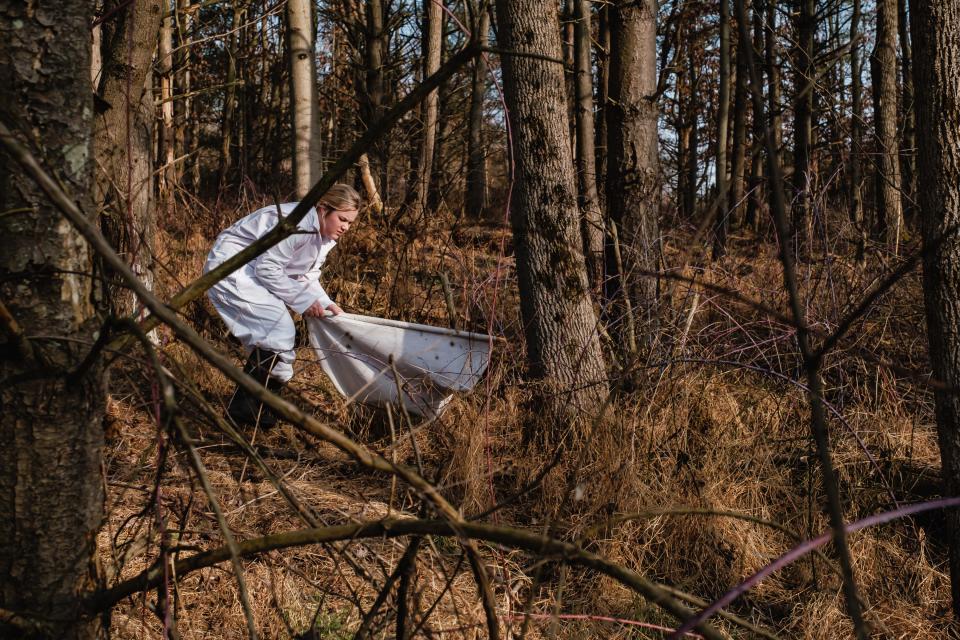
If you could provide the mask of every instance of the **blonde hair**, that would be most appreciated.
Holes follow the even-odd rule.
[[[332,186],[319,200],[319,204],[325,206],[331,210],[343,210],[360,209],[361,198],[358,192],[351,186],[343,183],[339,183]]]

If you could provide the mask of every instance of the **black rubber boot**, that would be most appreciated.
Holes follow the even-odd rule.
[[[238,385],[228,407],[228,414],[239,425],[257,425],[266,429],[275,426],[277,419],[271,410]],[[244,372],[276,394],[284,385],[271,377],[270,372],[278,357],[276,353],[256,348],[250,355],[244,367]]]

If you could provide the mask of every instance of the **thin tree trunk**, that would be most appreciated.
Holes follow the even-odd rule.
[[[781,82],[778,56],[777,29],[777,2],[773,0],[766,0],[766,12],[765,67],[767,71],[767,90],[770,124],[778,157],[778,162],[783,166],[782,151],[783,143],[782,139]]]
[[[589,0],[574,0],[574,37],[575,83],[576,156],[584,250],[591,289],[599,290],[603,276],[603,259],[604,227],[597,189],[594,142],[595,138],[594,119],[593,78],[591,60],[591,20]]]
[[[293,158],[294,187],[297,198],[302,198],[320,177],[321,163],[320,134],[320,119],[317,99],[315,53],[315,42],[311,0],[290,0],[287,5],[288,35],[288,47],[290,66],[291,110],[294,148]]]
[[[362,123],[363,128],[367,128],[383,116],[386,93],[384,65],[386,58],[385,11],[383,0],[368,0],[364,3],[365,17],[364,33],[365,37],[365,64],[363,89],[360,96]],[[385,143],[381,141],[375,145],[371,157],[371,171],[379,191],[387,199],[387,153]]]
[[[437,135],[438,115],[438,90],[429,93],[422,103],[423,121],[423,130],[418,163],[415,198],[417,215],[425,211],[430,189]],[[424,77],[430,76],[440,67],[442,46],[441,41],[444,20],[440,0],[425,0],[426,8],[424,19],[423,35],[425,65],[424,70]]]
[[[960,72],[960,2],[956,0],[914,0],[911,9],[911,25],[914,48],[914,74],[916,93],[918,190],[924,242],[924,291],[931,364],[934,378],[944,385],[934,390],[935,405],[945,496],[960,495],[960,397],[955,390],[960,384],[960,239],[960,96],[957,83]],[[958,631],[960,616],[960,536],[960,510],[951,509],[944,512],[949,549],[954,619],[952,632]]]
[[[813,175],[812,170],[814,87],[815,70],[814,66],[816,19],[816,0],[797,0],[798,4],[797,30],[798,38],[795,63],[797,71],[794,83],[794,166],[793,181],[794,197],[793,222],[795,234],[800,234],[806,225],[811,223],[810,210]]]
[[[173,190],[177,182],[177,174],[175,165],[176,151],[174,131],[173,70],[172,48],[173,44],[173,14],[163,17],[161,25],[158,47],[158,58],[160,73],[160,93],[162,122],[160,151],[159,155],[163,164],[159,173],[159,189],[160,199],[165,202],[168,208],[172,205]]]
[[[153,129],[155,117],[152,95],[151,65],[160,27],[161,0],[146,0],[117,8],[117,13],[103,25],[103,69],[98,93],[102,99],[100,111],[93,120],[93,154],[96,159],[94,201],[105,235],[147,285],[152,287],[152,266],[154,215],[153,184]],[[119,286],[110,291],[115,313],[125,315],[134,312],[135,301],[128,288]],[[109,4],[104,10],[111,10],[119,5]]]
[[[508,110],[513,125],[516,186],[511,218],[514,232],[522,314],[526,337],[529,375],[541,383],[539,398],[549,424],[557,425],[547,437],[555,443],[567,421],[593,418],[606,394],[605,369],[596,330],[596,318],[588,293],[588,285],[578,221],[577,195],[570,148],[563,71],[559,65],[539,58],[513,55],[503,57],[504,86]],[[500,44],[508,50],[555,58],[562,56],[556,5],[548,0],[500,0],[496,2]],[[550,423],[551,418],[562,418],[562,423]]]
[[[607,121],[606,117],[609,94],[609,83],[611,48],[611,37],[609,19],[609,3],[602,3],[598,8],[598,34],[596,51],[597,67],[597,103],[599,107],[597,111],[595,139],[596,169],[598,196],[602,211],[605,207],[606,197],[605,193],[607,158]]]
[[[861,15],[861,0],[853,0],[850,30],[851,52],[851,96],[852,108],[850,166],[850,218],[857,233],[856,260],[861,263],[864,261],[868,226],[865,222],[862,195],[863,120],[862,93],[859,22]]]
[[[9,212],[24,208],[28,213],[0,216],[0,300],[4,312],[5,355],[0,361],[0,412],[0,609],[38,618],[52,625],[48,637],[76,640],[104,637],[101,617],[84,618],[78,596],[103,585],[97,573],[96,539],[103,517],[102,457],[105,374],[100,363],[77,375],[71,375],[95,341],[100,328],[95,310],[91,258],[87,245],[46,196],[6,153],[0,153],[0,211]],[[94,215],[91,142],[90,3],[68,0],[51,5],[34,6],[17,0],[0,0],[0,81],[18,120],[15,136],[24,142],[42,141],[44,159],[71,197],[89,214]],[[24,332],[50,339],[26,339]]]
[[[483,216],[487,206],[487,193],[486,150],[484,146],[483,127],[483,111],[487,82],[487,67],[485,57],[481,55],[474,58],[469,119],[468,146],[468,167],[466,179],[466,212],[469,219],[477,220]],[[489,27],[489,14],[481,3],[477,3],[474,27],[480,46],[487,46]]]
[[[912,218],[915,208],[913,204],[916,193],[915,183],[916,179],[916,145],[915,120],[913,100],[913,91],[912,52],[909,34],[908,15],[908,0],[898,0],[898,31],[901,57],[902,89],[900,104],[900,114],[899,118],[902,123],[902,144],[899,149],[902,197],[901,210],[904,218]]]
[[[716,259],[726,254],[726,244],[729,225],[727,202],[728,195],[727,164],[727,153],[730,95],[730,49],[729,0],[719,0],[720,8],[719,38],[720,42],[719,59],[719,76],[715,178],[716,190],[716,204],[712,209],[715,215],[712,257]]]
[[[686,188],[682,194],[683,210],[687,220],[693,220],[696,213],[697,198],[699,179],[699,124],[697,102],[694,98],[699,82],[698,69],[695,61],[693,49],[689,48],[687,57],[688,91],[683,112],[689,131],[688,153],[684,165],[681,169],[685,175],[685,181]]]
[[[893,246],[894,253],[898,248],[902,224],[897,122],[898,112],[897,106],[898,98],[896,55],[897,19],[895,0],[877,0],[877,29],[876,44],[871,61],[873,80],[876,157],[876,168],[875,172],[876,198],[875,207],[878,236]]]
[[[221,191],[225,188],[230,178],[230,174],[233,168],[233,160],[234,134],[236,126],[236,114],[237,42],[238,38],[237,31],[243,19],[243,12],[239,0],[234,0],[234,4],[231,30],[228,40],[226,78],[226,83],[221,126],[221,139],[218,186]]]
[[[655,0],[620,0],[611,5],[612,58],[608,110],[608,147],[607,200],[608,214],[618,233],[623,270],[611,269],[609,297],[629,302],[621,307],[628,315],[620,326],[625,337],[626,356],[651,353],[659,337],[658,280],[648,274],[659,271],[661,251],[658,221],[659,205],[658,104],[649,98],[656,92],[656,24],[657,6]]]
[[[736,211],[741,205],[744,193],[744,186],[746,139],[747,91],[747,70],[743,50],[751,45],[751,41],[743,41],[738,39],[738,43],[736,55],[736,71],[733,121],[734,120],[731,156],[731,178],[730,183],[728,211],[729,224],[734,225],[737,219]],[[750,5],[748,0],[746,7],[749,11]]]
[[[764,159],[760,152],[752,153],[750,181],[750,196],[744,220],[745,226],[752,229],[757,229],[761,212],[764,206],[765,195],[764,188]],[[772,0],[753,0],[753,49],[757,52],[762,51],[764,46],[763,23],[764,2],[772,2]],[[753,145],[762,147],[765,134],[765,124],[759,114],[753,113],[751,134]],[[749,74],[749,68],[745,71]]]

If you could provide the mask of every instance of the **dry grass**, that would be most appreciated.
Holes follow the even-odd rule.
[[[664,360],[648,367],[638,388],[617,398],[591,432],[580,431],[534,491],[514,500],[513,495],[554,461],[555,453],[521,444],[530,391],[521,381],[523,355],[511,258],[500,253],[504,229],[462,226],[436,215],[412,238],[409,229],[384,230],[366,219],[341,246],[323,280],[347,310],[436,324],[450,323],[438,273],[446,272],[455,294],[457,322],[464,328],[492,330],[513,340],[498,353],[486,381],[471,395],[457,399],[440,420],[421,428],[401,421],[392,434],[382,414],[344,406],[303,352],[292,394],[324,418],[399,463],[416,464],[468,515],[507,501],[488,521],[544,528],[702,599],[713,599],[793,546],[791,534],[767,525],[720,514],[733,512],[776,523],[803,539],[824,531],[827,522],[804,390],[785,379],[801,379],[790,327],[741,302],[705,290],[697,297],[689,332],[684,330],[694,299],[688,283],[670,282],[665,297],[670,306]],[[918,278],[910,276],[879,301],[825,364],[826,399],[859,435],[903,500],[931,497],[915,474],[940,468],[929,392],[903,371],[925,372],[925,344]],[[136,362],[125,362],[114,377],[109,413],[108,520],[100,539],[104,568],[130,577],[156,559],[163,529],[169,554],[222,545],[215,518],[178,444],[156,428],[151,375]],[[371,540],[268,554],[243,566],[261,637],[290,637],[312,628],[322,638],[350,638],[404,551],[406,541]],[[935,517],[858,532],[849,541],[861,590],[880,636],[893,638],[944,638],[949,600],[942,536]],[[400,511],[416,515],[421,505],[401,484],[359,469],[334,449],[285,425],[266,433],[246,433],[289,488],[327,524],[374,519]],[[499,611],[518,630],[522,611],[599,615],[670,626],[673,621],[612,580],[546,563],[509,549],[484,547],[494,574]],[[786,638],[841,638],[851,636],[831,552],[824,559],[805,559],[765,580],[732,608]],[[206,419],[200,406],[182,396],[182,408],[232,530],[242,539],[304,526],[268,480]],[[478,595],[455,542],[431,537],[424,541],[413,582],[414,620],[439,599],[419,635],[440,638],[485,638]],[[239,638],[247,635],[236,583],[228,564],[170,581],[169,591],[181,638]],[[812,328],[826,334],[884,271],[879,256],[861,270],[838,248],[800,263],[800,277]],[[768,246],[744,236],[728,257],[696,276],[777,308],[786,308],[778,263]],[[190,229],[166,229],[161,239],[159,289],[165,297],[198,274],[213,232],[242,211],[201,211]],[[849,520],[891,507],[882,479],[846,428],[835,418],[829,427]],[[608,621],[533,619],[527,637],[661,637],[657,632]],[[159,638],[163,634],[154,592],[119,605],[112,618],[117,638]],[[231,392],[224,377],[168,336],[163,351],[215,406]],[[184,312],[214,343],[234,351],[205,301]],[[391,597],[378,624],[376,637],[391,637],[396,602]],[[668,261],[679,259],[679,237],[668,246]],[[670,510],[712,510],[718,514],[663,513]],[[895,362],[897,373],[877,362]]]

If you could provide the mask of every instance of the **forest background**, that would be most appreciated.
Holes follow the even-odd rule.
[[[0,4],[0,494],[0,634],[11,637],[399,637],[657,637],[695,633],[707,638],[949,638],[960,614],[960,523],[954,510],[960,490],[960,242],[960,5],[954,0],[667,1],[499,0],[495,3],[129,0],[43,2],[2,0]],[[322,277],[336,301],[350,311],[498,335],[486,379],[434,421],[365,408],[339,398],[304,349],[294,385],[279,396],[261,389],[236,366],[243,356],[202,295],[216,279],[290,233],[310,205],[338,179],[361,186],[368,204]],[[304,205],[230,266],[200,278],[206,253],[218,231],[253,209],[291,199]],[[239,429],[223,413],[235,384],[259,396],[285,421],[273,430]]]

